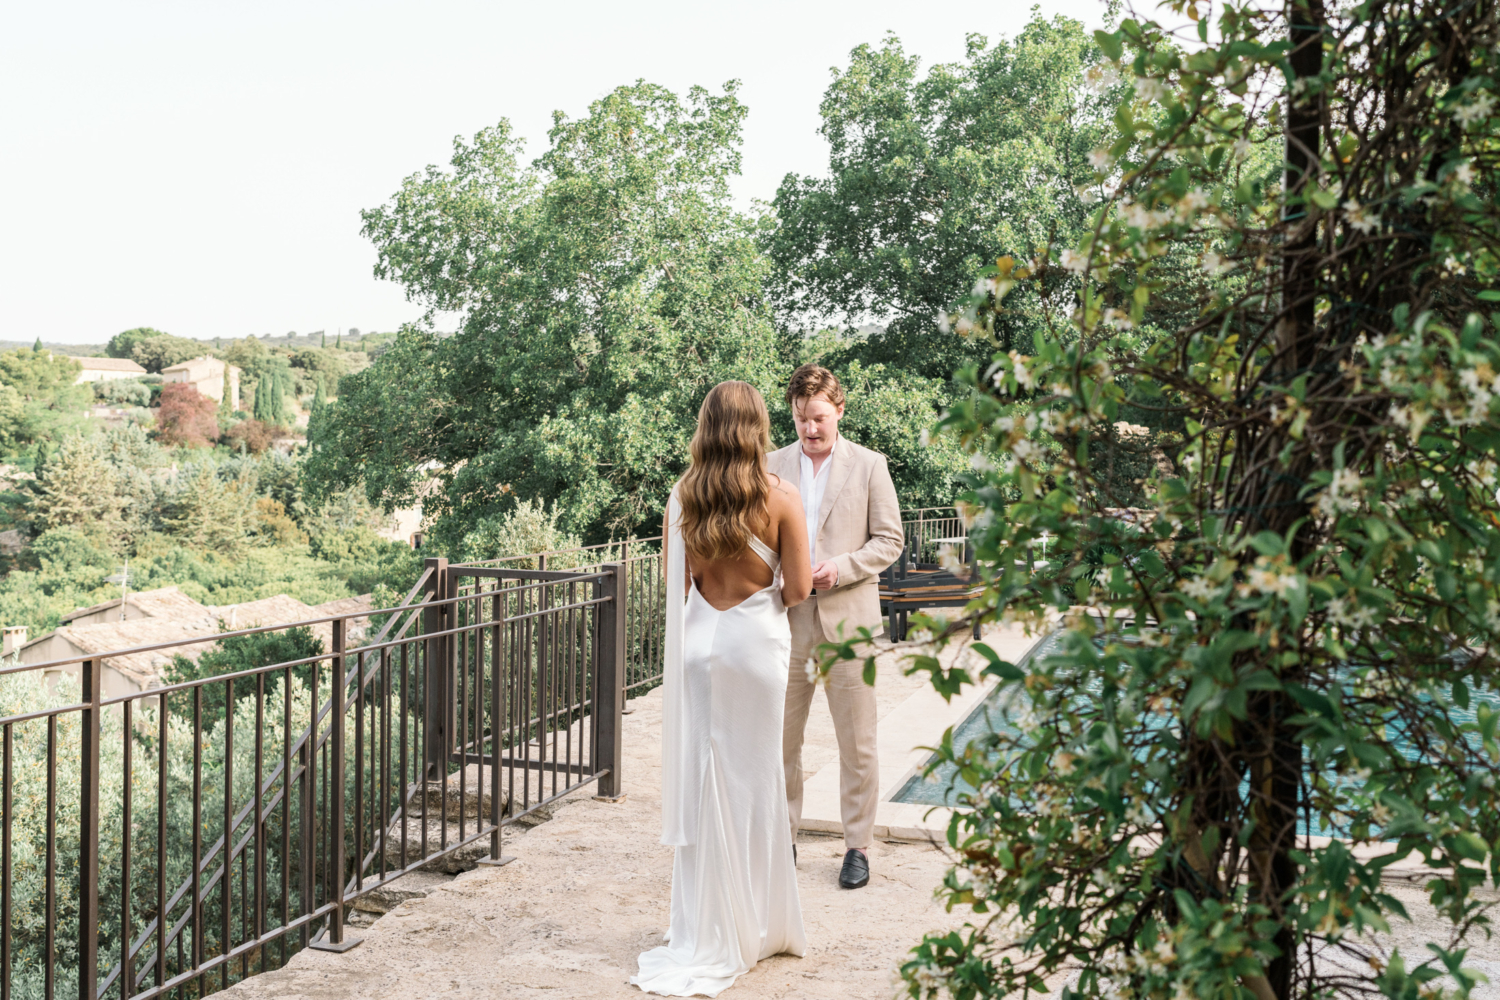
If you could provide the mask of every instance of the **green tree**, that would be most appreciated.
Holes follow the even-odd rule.
[[[42,342],[39,336],[35,340],[32,350],[38,354],[44,350]]]
[[[164,369],[205,354],[203,345],[194,340],[162,334],[142,338],[134,342],[131,348],[130,358],[151,373],[159,373]]]
[[[224,352],[224,359],[229,363],[241,369],[248,376],[258,376],[262,367],[272,355],[270,351],[261,340],[252,336],[234,340]]]
[[[163,684],[184,683],[322,655],[325,651],[323,643],[308,625],[281,630],[224,638],[194,661],[180,654],[174,655],[171,663],[163,671]],[[222,683],[202,686],[200,728],[205,731],[221,725],[227,714],[227,693]],[[190,690],[171,696],[170,713],[181,719],[193,719],[194,697]],[[308,664],[292,669],[293,676],[300,685],[311,686],[313,665]],[[242,688],[237,686],[236,707],[246,698],[255,698],[255,684],[247,681]],[[230,632],[230,628],[221,620],[220,632]]]
[[[175,491],[164,504],[160,520],[169,533],[201,548],[232,552],[241,546],[249,533],[252,514],[253,489],[244,476],[229,480],[222,480],[211,463],[203,463],[194,468],[183,469]]]
[[[378,251],[377,275],[400,281],[414,301],[463,315],[459,331],[450,338],[409,326],[370,369],[341,380],[338,397],[313,429],[319,446],[308,462],[309,480],[322,492],[363,484],[371,500],[392,509],[414,503],[435,462],[440,489],[422,499],[442,538],[457,543],[466,525],[508,509],[518,494],[558,504],[564,530],[593,538],[650,528],[658,519],[670,486],[682,466],[697,407],[707,389],[722,379],[744,378],[773,396],[787,370],[761,291],[767,267],[754,242],[754,222],[732,211],[727,181],[739,168],[740,132],[745,112],[731,83],[719,97],[697,87],[683,100],[660,87],[642,83],[617,89],[575,122],[557,114],[548,151],[529,169],[518,162],[520,143],[505,122],[456,145],[450,169],[414,174],[387,205],[365,212],[365,232]]]
[[[96,541],[109,545],[117,544],[123,531],[122,510],[129,501],[121,496],[118,476],[96,438],[73,435],[63,439],[56,451],[38,468],[30,507],[31,519],[38,533],[61,527],[75,528]]]
[[[292,376],[286,357],[272,356],[258,362],[259,375],[256,385],[253,414],[256,419],[271,425],[285,425],[291,423],[291,414],[285,398],[292,392]]]
[[[1094,159],[1107,196],[1065,261],[1089,281],[1059,307],[1033,355],[994,351],[988,368],[963,373],[971,394],[943,424],[975,457],[965,496],[984,592],[969,610],[987,620],[1064,621],[1054,654],[1016,665],[975,644],[979,665],[999,683],[995,730],[961,752],[938,750],[964,777],[948,841],[963,857],[942,888],[948,904],[977,914],[965,929],[924,939],[902,971],[909,996],[999,996],[1038,990],[1047,975],[1076,968],[1069,995],[1089,997],[1466,997],[1479,978],[1464,966],[1468,944],[1493,929],[1480,888],[1500,875],[1500,759],[1496,643],[1500,630],[1500,312],[1500,95],[1496,5],[1449,6],[1429,0],[1341,5],[1296,1],[1221,6],[1213,23],[1191,2],[1168,7],[1191,18],[1179,30],[1130,19],[1095,38],[1132,90]],[[1147,480],[1145,510],[1121,518],[1091,444],[1131,398],[1150,398],[1183,417],[1183,447]],[[1414,954],[1390,928],[1407,906],[1382,887],[1382,872],[1407,858],[1423,865],[1430,910],[1451,926]],[[1140,325],[1159,296],[1184,295],[1164,264],[1187,247],[1211,282],[1193,285],[1185,320],[1154,341],[1121,334],[1122,319]],[[1001,329],[1006,290],[991,285],[953,317],[978,330]],[[913,663],[950,696],[973,675],[923,650]],[[1253,148],[1269,141],[1283,166],[1268,176],[1253,169]],[[968,631],[934,616],[923,623],[941,643]],[[1050,537],[1049,564],[1027,573],[1032,546]],[[1047,263],[1020,282],[1047,281]]]
[[[970,34],[964,62],[934,66],[925,76],[893,35],[880,46],[860,45],[823,95],[821,132],[831,145],[828,177],[786,176],[774,198],[775,223],[764,241],[775,266],[772,290],[784,322],[793,328],[816,329],[824,317],[841,318],[850,330],[875,320],[882,328],[846,343],[847,355],[946,381],[957,368],[986,359],[985,343],[935,333],[932,321],[986,268],[1005,255],[1027,262],[1049,247],[1072,247],[1087,229],[1093,173],[1089,154],[1100,144],[1120,96],[1110,77],[1087,73],[1098,57],[1097,45],[1077,20],[1035,16],[1014,39],[989,44],[983,36]],[[1045,302],[1028,288],[1009,297],[999,333],[1006,348],[1031,352],[1033,336],[1044,327]]]
[[[0,353],[0,385],[9,391],[0,390],[0,446],[10,453],[33,452],[47,443],[59,441],[71,431],[81,430],[88,425],[84,412],[92,401],[93,389],[76,381],[81,370],[77,361],[45,351],[22,350]]]
[[[151,338],[169,336],[162,331],[147,327],[129,329],[113,336],[108,343],[105,349],[106,355],[113,358],[132,359],[135,346],[142,341]]]

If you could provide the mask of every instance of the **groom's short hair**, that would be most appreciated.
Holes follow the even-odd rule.
[[[845,405],[845,393],[836,375],[819,365],[808,362],[795,370],[787,386],[786,399],[789,407],[795,412],[795,403],[800,400],[805,401],[822,395],[835,407]]]

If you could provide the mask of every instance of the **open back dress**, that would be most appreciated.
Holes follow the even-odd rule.
[[[782,726],[791,641],[777,554],[752,534],[749,547],[773,569],[773,583],[725,611],[716,610],[692,584],[684,598],[684,554],[679,525],[680,509],[674,492],[668,508],[668,595],[663,734],[663,843],[675,847],[669,929],[665,944],[639,955],[639,974],[630,980],[645,992],[667,996],[716,996],[761,959],[783,952],[801,956],[806,947],[789,827],[782,756]]]

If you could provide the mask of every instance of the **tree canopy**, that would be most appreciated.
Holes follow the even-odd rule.
[[[456,526],[507,510],[516,498],[545,498],[561,504],[563,529],[595,538],[651,526],[683,464],[696,406],[711,384],[742,377],[775,399],[786,364],[762,291],[766,265],[755,244],[756,222],[732,210],[727,181],[739,168],[740,133],[745,113],[732,83],[719,95],[697,87],[683,99],[645,82],[615,89],[576,121],[556,114],[548,151],[529,167],[519,162],[519,142],[505,121],[455,145],[449,170],[432,167],[409,178],[388,204],[365,212],[365,232],[378,249],[377,275],[400,281],[413,301],[462,315],[458,333],[442,337],[423,327],[407,327],[369,370],[342,378],[338,398],[318,417],[309,481],[327,490],[363,483],[371,499],[392,507],[411,503],[433,467],[441,490],[423,500],[425,509]]]
[[[1072,246],[1086,230],[1089,210],[1082,193],[1094,182],[1090,154],[1101,141],[1120,96],[1104,80],[1084,78],[1099,49],[1081,23],[1061,16],[1049,21],[1036,15],[1015,38],[991,42],[970,34],[964,62],[934,66],[926,75],[894,36],[856,48],[823,96],[821,132],[830,144],[829,172],[825,177],[787,175],[774,199],[775,220],[765,242],[774,264],[773,296],[785,324],[807,330],[835,320],[850,329],[874,321],[884,330],[848,346],[852,355],[945,381],[959,368],[987,356],[983,345],[937,334],[935,320],[956,295],[1002,255],[1027,260],[1049,245]],[[1009,300],[1000,333],[1006,346],[1031,352],[1033,334],[1044,327],[1039,299],[1026,289]]]

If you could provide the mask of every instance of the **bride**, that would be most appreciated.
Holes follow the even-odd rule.
[[[645,992],[667,996],[717,995],[762,959],[779,953],[804,954],[805,943],[787,809],[781,745],[790,638],[786,608],[809,597],[811,568],[803,511],[797,491],[765,469],[770,423],[761,393],[743,381],[715,385],[703,402],[691,446],[691,464],[671,494],[664,533],[668,588],[663,731],[663,843],[675,847],[669,931],[664,945],[641,954],[635,983]]]

